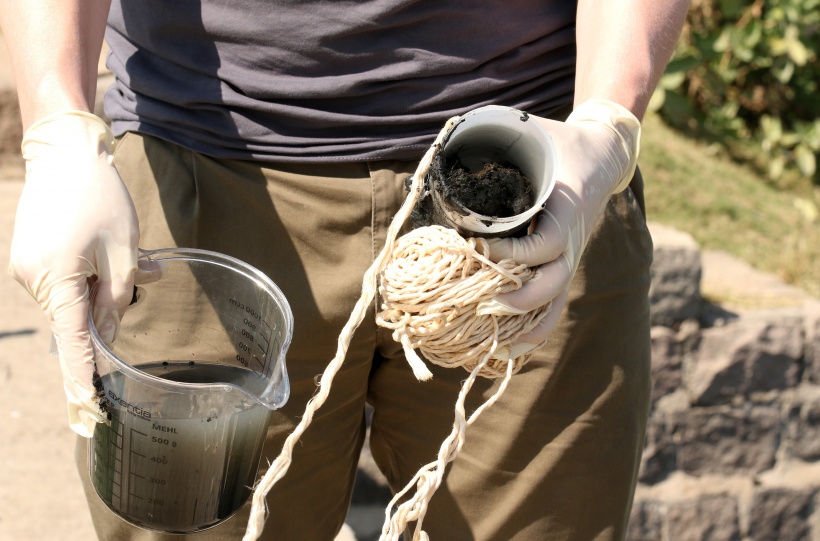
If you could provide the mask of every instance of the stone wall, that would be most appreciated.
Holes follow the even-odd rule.
[[[725,254],[711,269],[714,275],[708,295],[701,292],[702,254],[690,236],[653,224],[656,260],[653,266],[653,397],[645,450],[628,535],[628,541],[806,541],[820,539],[820,513],[818,495],[820,488],[820,302],[736,262],[727,266]]]

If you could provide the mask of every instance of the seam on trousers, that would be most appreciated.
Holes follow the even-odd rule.
[[[377,183],[372,166],[372,161],[366,162],[371,185],[371,257],[370,264],[374,261],[380,252],[382,247],[378,245],[377,239],[378,237],[378,218]],[[372,303],[374,311],[374,322],[380,303],[378,289],[375,293]],[[375,347],[378,348],[379,341],[383,336],[383,329],[376,324],[376,342]]]
[[[371,184],[371,258],[370,263],[372,264],[380,252],[382,247],[378,243],[379,234],[378,233],[379,229],[377,209],[378,209],[378,200],[377,181],[370,163],[368,160],[367,166]],[[375,315],[378,310],[379,302],[379,294],[377,289],[371,304],[374,310],[374,322],[375,320]],[[377,344],[378,342],[378,334],[382,328],[376,326],[377,332]],[[376,287],[378,287],[378,281],[376,276]]]
[[[375,259],[378,252],[376,245],[376,229],[377,225],[376,210],[376,184],[371,166],[371,162],[367,161],[368,172],[371,184],[371,264]]]
[[[195,193],[199,192],[197,168],[196,160],[197,162],[196,156],[194,152],[186,149],[191,162],[191,174],[194,182],[193,182]]]
[[[371,216],[372,262],[377,257],[383,248],[391,224],[394,217],[391,205],[386,202],[390,199],[387,193],[380,193],[376,174],[380,171],[387,176],[395,174],[389,167],[379,170],[373,170],[373,162],[366,162],[371,180]],[[378,351],[384,342],[393,343],[392,332],[376,324],[375,328],[376,338],[376,348]],[[374,311],[374,321],[381,305],[381,301],[378,289],[376,290],[372,304]],[[386,212],[387,221],[383,225],[384,240],[380,241],[382,234],[380,218],[382,212]],[[385,208],[379,208],[379,194],[384,200]],[[381,182],[387,182],[384,177]]]
[[[190,177],[192,184],[195,206],[193,215],[196,221],[194,226],[191,230],[191,241],[195,248],[202,248],[201,243],[201,229],[199,219],[200,203],[199,184],[201,180],[198,175],[197,170],[197,155],[191,150],[180,147],[176,147],[179,152],[186,152],[191,164],[191,170]]]
[[[367,165],[371,183],[371,231],[372,253],[371,263],[375,259],[383,247],[377,244],[379,222],[378,213],[378,187],[371,161],[367,161]],[[386,477],[391,485],[395,485],[399,477],[398,463],[394,449],[385,442],[377,446],[376,453],[382,455],[387,461],[386,467],[387,471],[377,464],[379,468]],[[382,327],[375,325],[376,338],[375,349],[379,349],[384,340],[392,340],[392,336]],[[380,303],[378,290],[373,299],[374,310],[374,320]],[[372,450],[373,432],[371,428],[370,437]],[[384,453],[379,453],[377,449],[382,449]],[[371,365],[371,375],[374,368]],[[376,438],[380,437],[377,432]],[[388,213],[392,218],[392,213]]]

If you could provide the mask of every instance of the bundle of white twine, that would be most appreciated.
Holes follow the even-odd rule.
[[[490,314],[476,315],[476,307],[500,293],[517,289],[532,276],[532,270],[508,260],[493,264],[486,256],[486,244],[483,240],[463,239],[453,230],[436,226],[416,229],[396,241],[399,231],[419,199],[425,177],[435,154],[461,117],[453,117],[446,124],[417,167],[408,196],[390,224],[385,245],[364,275],[362,293],[339,337],[336,354],[322,374],[317,392],[308,402],[301,421],[285,441],[281,452],[255,487],[249,521],[243,541],[255,541],[261,534],[267,513],[265,498],[274,485],[285,475],[291,463],[295,444],[310,424],[315,413],[327,399],[333,379],[341,367],[354,332],[361,323],[381,283],[379,291],[383,301],[377,323],[393,330],[393,337],[402,344],[409,363],[418,379],[427,379],[432,376],[414,349],[419,349],[429,361],[442,366],[461,366],[471,372],[457,397],[453,429],[440,448],[437,460],[421,468],[411,482],[396,495],[386,510],[381,540],[397,541],[409,522],[416,521],[414,540],[429,540],[421,527],[430,499],[442,482],[446,464],[455,459],[464,443],[466,429],[480,414],[503,394],[511,377],[527,360],[526,356],[516,359],[499,357],[497,353],[534,327],[546,314],[549,307],[518,315]],[[467,418],[464,408],[466,396],[478,375],[504,378],[495,393]],[[399,504],[414,484],[417,488],[416,495]]]
[[[432,376],[415,350],[420,351],[429,362],[448,368],[460,366],[471,372],[490,352],[494,353],[499,345],[506,345],[533,328],[547,312],[545,308],[522,314],[509,315],[502,313],[483,314],[482,304],[491,301],[499,294],[515,290],[532,277],[534,270],[507,259],[495,264],[484,255],[489,251],[485,239],[462,238],[455,230],[440,226],[430,226],[413,230],[396,241],[389,261],[380,275],[379,293],[382,300],[382,311],[378,314],[377,323],[381,326],[393,330],[393,339],[403,345],[406,356],[418,379],[425,380]],[[484,363],[478,375],[489,378],[503,377],[507,371],[508,359],[491,355]],[[517,372],[528,358],[522,357],[513,361],[513,373]]]

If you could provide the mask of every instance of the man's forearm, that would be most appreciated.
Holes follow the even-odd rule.
[[[0,24],[9,49],[16,80],[24,129],[37,120],[55,112],[72,109],[92,111],[95,97],[97,69],[110,0],[10,0],[0,2]]]
[[[631,111],[637,118],[642,119],[653,91],[673,52],[686,16],[690,0],[579,0],[577,18],[577,65],[575,105],[592,98],[608,99],[622,105]]]

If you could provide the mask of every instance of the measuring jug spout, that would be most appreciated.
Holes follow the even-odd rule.
[[[107,506],[126,520],[140,527],[171,533],[190,533],[210,528],[231,516],[248,498],[255,480],[271,410],[284,406],[290,394],[285,358],[292,337],[293,317],[284,295],[267,276],[242,261],[210,251],[181,248],[141,252],[142,268],[160,269],[160,279],[139,286],[137,301],[125,312],[117,339],[107,346],[89,320],[96,362],[104,389],[103,407],[109,412],[110,424],[98,424],[90,443],[89,464],[93,486]]]

